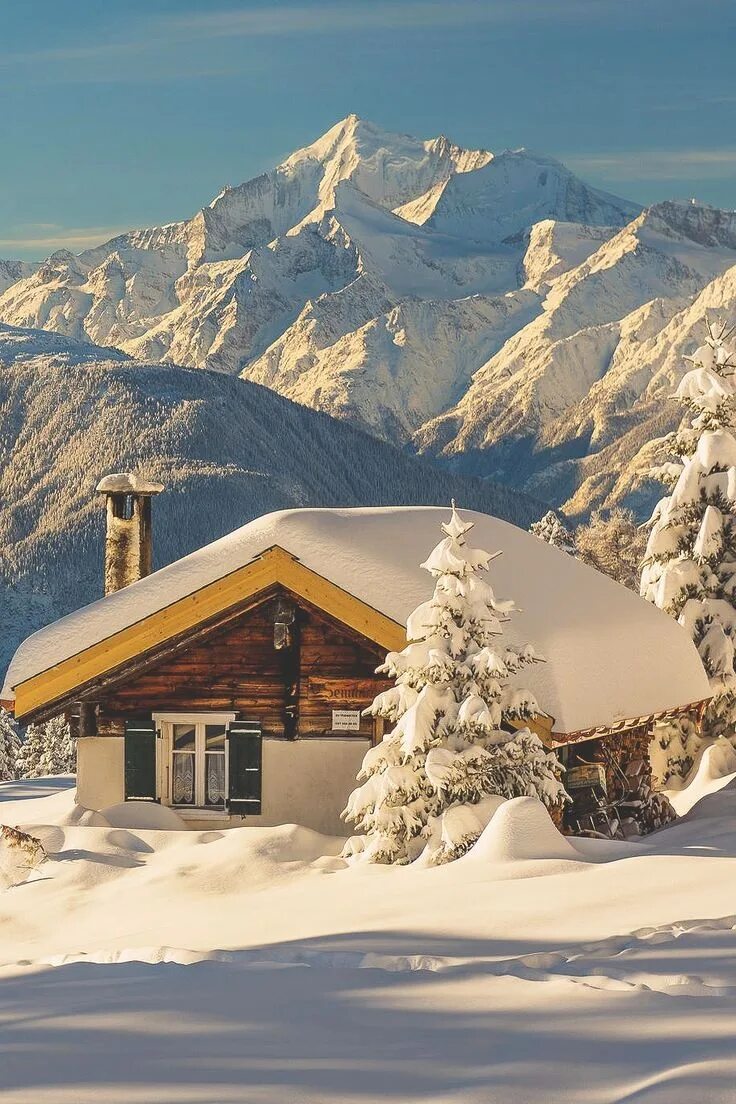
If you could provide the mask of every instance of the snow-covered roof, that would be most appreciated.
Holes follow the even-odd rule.
[[[521,609],[507,629],[511,643],[532,643],[548,660],[524,672],[524,682],[533,690],[542,708],[554,718],[554,731],[570,733],[679,707],[709,697],[709,686],[697,652],[688,635],[674,620],[620,585],[519,528],[488,515],[463,510],[463,516],[476,522],[468,538],[474,546],[504,553],[491,564],[489,577],[499,598],[513,598]],[[271,547],[279,545],[307,567],[402,625],[414,608],[432,594],[432,578],[418,566],[441,537],[440,524],[448,518],[447,507],[392,507],[384,508],[286,510],[265,515],[147,577],[68,616],[33,634],[18,648],[7,673],[2,699],[13,698],[12,688],[240,568]]]

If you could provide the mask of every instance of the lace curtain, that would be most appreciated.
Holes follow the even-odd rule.
[[[222,805],[225,800],[225,754],[210,754],[205,755],[206,767],[205,772],[205,804],[210,805]]]
[[[195,794],[195,755],[188,753],[174,753],[173,758],[172,800],[174,804],[194,804]]]

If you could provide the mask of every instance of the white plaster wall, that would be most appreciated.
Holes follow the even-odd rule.
[[[77,740],[77,802],[86,808],[98,810],[117,804],[124,800],[124,737],[84,737]]]
[[[331,737],[323,739],[308,739],[292,741],[263,740],[263,771],[262,816],[246,818],[246,823],[266,825],[297,823],[329,835],[347,835],[351,829],[339,818],[349,794],[356,784],[356,776],[370,743],[369,739],[342,739]]]
[[[369,739],[344,739],[330,737],[323,739],[311,738],[293,741],[263,739],[262,815],[258,816],[217,817],[209,812],[199,818],[194,810],[183,814],[189,827],[202,830],[238,826],[273,826],[285,823],[295,823],[327,835],[346,836],[352,830],[340,817],[348,796],[356,784],[356,776],[370,743]]]
[[[187,823],[193,830],[244,825],[272,826],[284,823],[296,823],[328,835],[347,835],[351,829],[339,818],[348,796],[356,783],[356,776],[370,740],[329,738],[291,741],[263,739],[263,760],[262,815],[242,818],[214,815],[209,811],[199,818],[194,810],[186,813]],[[100,810],[124,800],[124,739],[120,737],[93,737],[78,740],[77,801],[85,807]]]

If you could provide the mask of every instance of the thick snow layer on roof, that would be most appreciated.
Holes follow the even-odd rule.
[[[686,632],[675,621],[625,588],[519,528],[488,515],[466,511],[463,516],[476,522],[468,540],[477,547],[505,553],[492,563],[489,577],[499,598],[513,598],[521,610],[507,629],[510,642],[531,643],[548,661],[524,672],[524,681],[553,719],[556,732],[571,732],[684,705],[709,696],[708,683],[696,651]],[[287,510],[266,515],[144,579],[72,614],[30,636],[19,648],[8,671],[2,697],[11,699],[14,686],[231,572],[276,544],[314,570],[402,625],[414,608],[432,594],[432,578],[418,566],[441,538],[440,525],[449,516],[447,507],[391,507],[385,508]]]

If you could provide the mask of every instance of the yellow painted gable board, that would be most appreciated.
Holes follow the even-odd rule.
[[[69,658],[21,683],[15,689],[15,715],[20,718],[57,700],[66,697],[77,688],[119,667],[128,661],[181,635],[212,617],[224,612],[271,585],[280,584],[375,643],[389,650],[402,649],[406,642],[405,630],[399,624],[297,561],[291,554],[276,546],[263,553],[258,559],[157,611]]]

